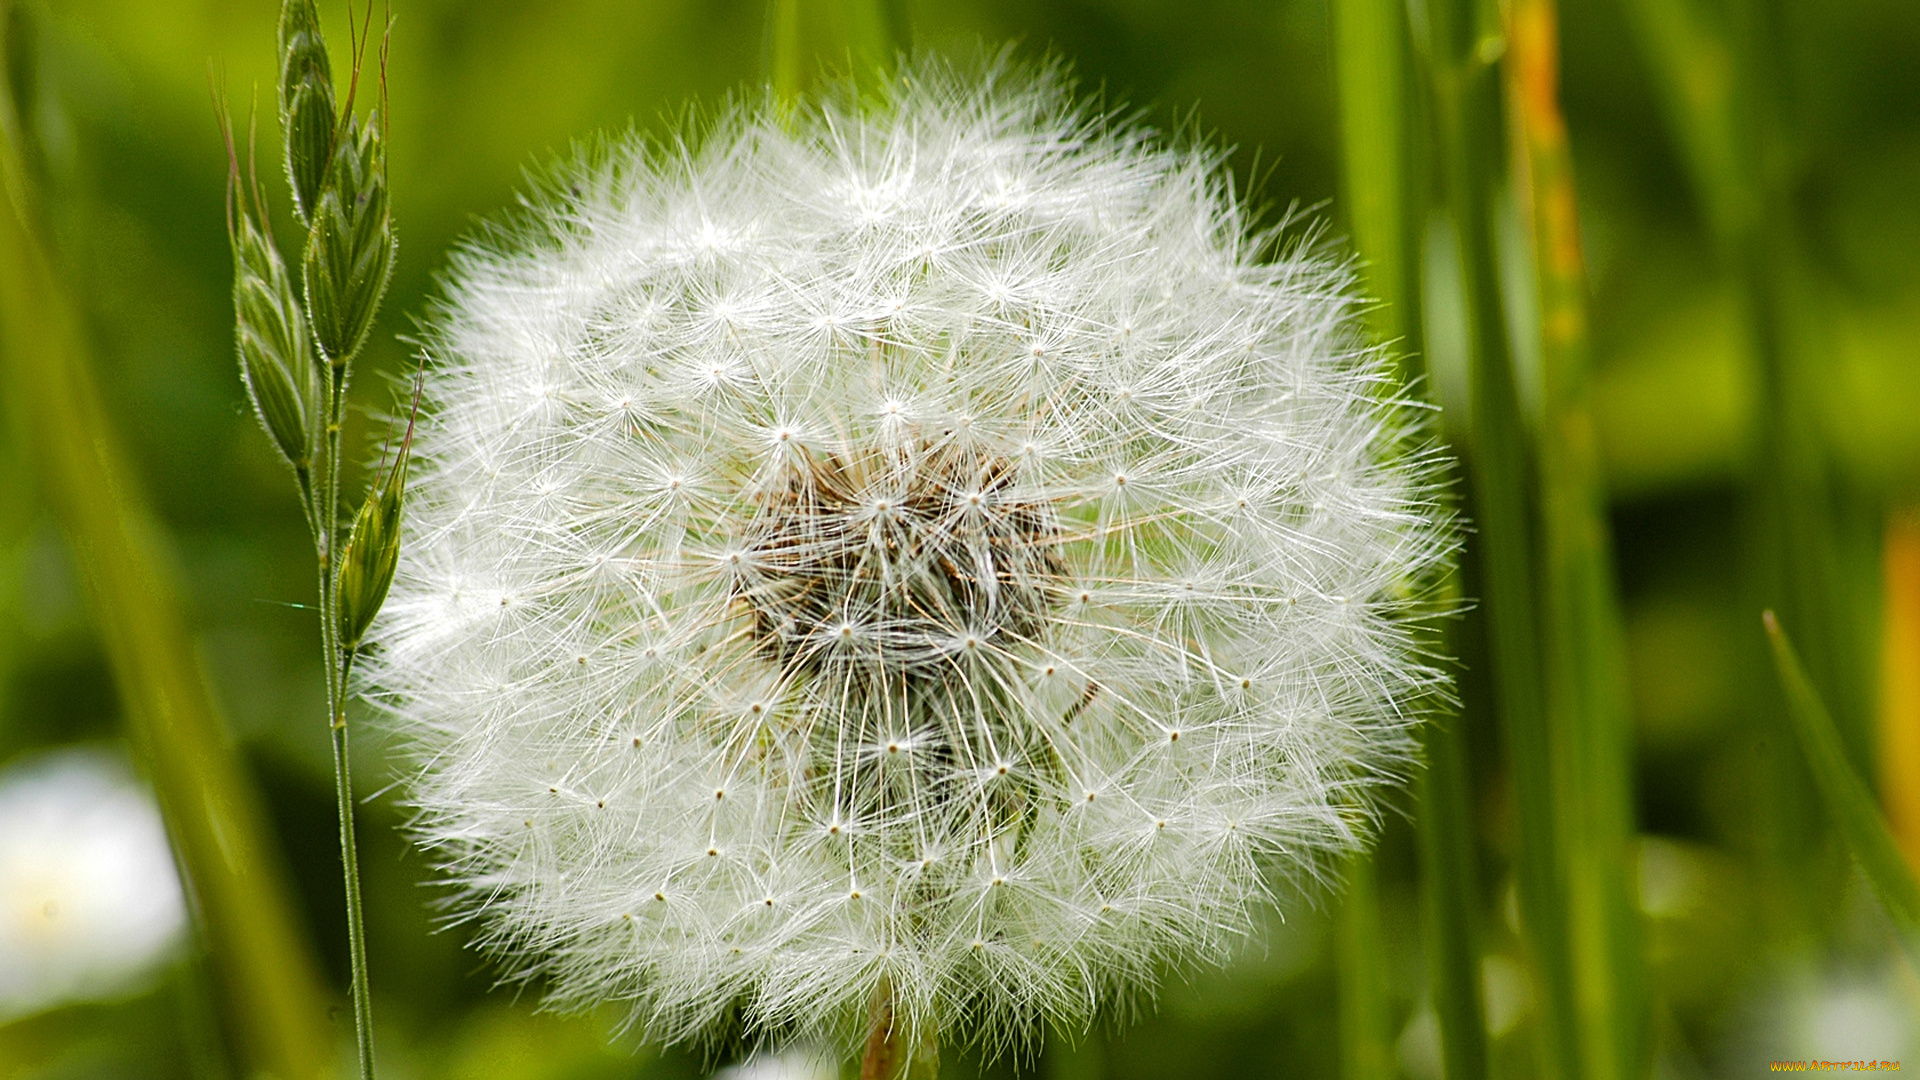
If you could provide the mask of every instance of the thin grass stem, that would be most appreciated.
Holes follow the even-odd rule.
[[[1813,422],[1819,388],[1797,372],[1792,347],[1798,304],[1792,266],[1792,179],[1780,85],[1786,76],[1778,42],[1780,6],[1771,2],[1732,5],[1722,20],[1690,0],[1625,0],[1624,7],[1650,70],[1706,223],[1740,299],[1746,348],[1754,376],[1755,416],[1747,464],[1745,528],[1747,590],[1754,605],[1775,608],[1804,634],[1815,683],[1847,704],[1855,699],[1843,658],[1855,649],[1838,592],[1832,514],[1823,454]],[[1778,943],[1803,938],[1819,920],[1820,890],[1807,868],[1815,864],[1820,846],[1811,781],[1797,756],[1775,742],[1759,739],[1759,776],[1755,783],[1756,852],[1765,884],[1759,890],[1770,936]],[[1851,729],[1845,733],[1857,763],[1866,760],[1865,730]],[[1757,694],[1752,705],[1759,714],[1777,707],[1770,696]]]
[[[1442,1039],[1442,1058],[1446,1080],[1478,1080],[1488,1075],[1489,1061],[1481,985],[1481,959],[1478,920],[1481,907],[1468,789],[1465,746],[1458,720],[1429,723],[1422,738],[1427,764],[1417,786],[1422,874],[1421,884],[1430,981]]]
[[[374,1071],[370,985],[354,817],[354,802],[351,779],[349,733],[345,712],[345,689],[349,684],[355,654],[349,651],[341,662],[332,710],[331,737],[349,939],[352,996],[357,1042],[357,1060],[361,1080],[372,1080]],[[331,643],[337,650],[337,630]]]
[[[896,44],[884,0],[769,0],[766,74],[778,99],[789,104],[819,84],[823,75],[840,71],[863,82],[891,61]]]

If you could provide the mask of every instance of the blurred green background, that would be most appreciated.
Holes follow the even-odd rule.
[[[1569,0],[1561,6],[1564,82],[1592,294],[1596,416],[1611,499],[1632,680],[1642,904],[1655,998],[1658,1076],[1752,1076],[1778,1057],[1920,1057],[1920,979],[1891,949],[1877,909],[1832,841],[1820,849],[1817,930],[1785,944],[1763,934],[1754,803],[1765,798],[1758,699],[1773,690],[1738,566],[1745,464],[1757,422],[1736,284],[1719,257],[1621,0]],[[311,551],[287,475],[249,412],[234,362],[222,198],[226,166],[209,85],[245,114],[250,96],[262,105],[262,170],[281,205],[272,119],[275,4],[261,0],[62,0],[28,4],[39,54],[34,97],[56,266],[83,314],[107,408],[157,514],[221,708],[263,791],[305,926],[343,1003],[346,961],[322,681],[311,614]],[[1847,626],[1834,705],[1861,747],[1889,745],[1880,626],[1889,601],[1885,546],[1903,509],[1920,506],[1920,5],[1910,0],[1827,0],[1783,6],[1787,64],[1775,74],[1789,105],[1797,348],[1832,475]],[[400,245],[395,280],[354,390],[367,410],[390,410],[411,363],[403,339],[458,238],[513,203],[525,173],[597,129],[667,129],[690,101],[713,103],[762,76],[764,0],[395,0],[391,64],[391,189]],[[916,0],[894,4],[897,35],[918,47],[966,50],[1010,40],[1018,55],[1066,57],[1085,86],[1164,129],[1190,128],[1231,147],[1239,189],[1275,213],[1295,205],[1344,232],[1326,0]],[[497,989],[459,927],[438,929],[429,869],[406,847],[384,739],[370,726],[355,748],[378,1048],[386,1077],[562,1078],[699,1075],[716,1061],[634,1046],[613,1015],[563,1019],[537,1014],[537,993]],[[1337,895],[1292,908],[1231,970],[1169,978],[1154,1010],[1029,1062],[1051,1077],[1335,1076],[1339,1070],[1330,928]],[[122,713],[74,562],[33,475],[16,408],[0,441],[0,770],[64,744],[119,742]],[[91,1000],[50,1000],[0,1015],[0,1077],[225,1077],[223,1031],[206,1004],[206,973],[183,944],[146,974]],[[1529,994],[1512,917],[1510,800],[1473,669],[1463,679],[1484,879],[1487,1011],[1498,1075],[1530,1076]],[[1397,1068],[1415,1080],[1439,1076],[1403,796],[1378,856]],[[1436,389],[1458,406],[1460,359],[1440,266],[1429,319]],[[1920,785],[1920,761],[1881,753],[1883,797]],[[320,6],[341,69],[348,12],[335,1]],[[349,1040],[352,1020],[342,1005],[332,1023]]]

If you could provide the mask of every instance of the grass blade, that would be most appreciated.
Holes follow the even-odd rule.
[[[1391,1080],[1396,1075],[1393,1050],[1389,1034],[1377,877],[1373,852],[1361,852],[1349,859],[1345,876],[1346,894],[1335,923],[1336,975],[1342,1080]]]
[[[1347,217],[1368,290],[1381,301],[1370,313],[1374,336],[1400,350],[1405,384],[1424,385],[1424,340],[1421,301],[1422,240],[1427,217],[1424,143],[1407,7],[1401,0],[1331,0],[1330,9],[1332,56],[1341,128]],[[1419,839],[1423,933],[1427,941],[1429,983],[1439,1024],[1445,1075],[1451,1080],[1478,1080],[1486,1075],[1488,1061],[1480,979],[1478,870],[1465,775],[1465,755],[1460,720],[1442,715],[1423,730],[1427,769],[1418,784],[1416,817]],[[1383,1042],[1384,990],[1378,980],[1377,902],[1370,866],[1352,878],[1340,943],[1343,1061],[1347,1076],[1392,1075],[1392,1058]],[[1442,625],[1434,632],[1444,637],[1454,627]],[[1457,597],[1458,582],[1442,586]],[[1451,655],[1443,640],[1435,652]]]
[[[1418,784],[1419,834],[1422,868],[1422,894],[1430,980],[1442,1038],[1442,1056],[1446,1080],[1478,1080],[1488,1075],[1488,1055],[1481,983],[1481,958],[1477,920],[1481,908],[1470,810],[1464,741],[1457,722],[1429,723],[1423,737],[1427,767]]]
[[[1567,892],[1567,915],[1579,1040],[1586,1075],[1594,1080],[1645,1075],[1648,1048],[1632,797],[1632,729],[1623,690],[1626,683],[1623,638],[1599,457],[1588,401],[1590,355],[1584,266],[1566,120],[1560,109],[1557,17],[1553,0],[1513,0],[1507,6],[1507,70],[1518,190],[1532,239],[1542,370],[1538,445],[1546,685]]]
[[[862,83],[891,63],[896,46],[884,0],[769,0],[766,73],[778,98],[790,102],[817,86],[823,74],[843,71]]]
[[[1567,910],[1554,748],[1543,679],[1537,599],[1543,583],[1536,571],[1537,530],[1533,452],[1515,378],[1496,250],[1494,196],[1502,156],[1499,103],[1492,65],[1504,50],[1490,2],[1443,0],[1428,9],[1430,67],[1447,203],[1457,238],[1466,316],[1472,417],[1467,457],[1483,577],[1483,608],[1494,691],[1512,778],[1518,839],[1515,867],[1523,934],[1536,984],[1541,1055],[1537,1074],[1569,1080],[1581,1074],[1571,953],[1565,930]]]
[[[1796,278],[1793,152],[1785,104],[1791,66],[1784,63],[1780,21],[1788,8],[1774,1],[1717,7],[1690,0],[1623,0],[1721,259],[1741,298],[1745,343],[1757,393],[1746,497],[1747,577],[1751,603],[1774,609],[1804,633],[1811,678],[1847,717],[1866,716],[1853,656],[1867,654],[1840,591],[1833,503],[1817,418],[1825,383],[1794,346],[1803,314]],[[1754,810],[1765,885],[1759,890],[1775,941],[1797,939],[1820,921],[1822,883],[1806,871],[1819,846],[1811,785],[1802,762],[1773,744],[1761,749]],[[1855,763],[1865,763],[1869,741],[1863,725],[1851,725],[1841,735]],[[1753,702],[1760,711],[1776,707],[1770,695]]]
[[[1329,20],[1340,127],[1346,216],[1369,293],[1382,302],[1370,312],[1377,339],[1396,345],[1405,356],[1410,383],[1424,365],[1420,325],[1420,238],[1426,219],[1421,148],[1414,139],[1410,30],[1403,0],[1331,0]]]
[[[1823,807],[1889,915],[1911,959],[1920,965],[1920,888],[1864,780],[1851,763],[1839,731],[1775,613],[1767,609],[1762,616],[1776,669],[1787,700],[1787,714]]]

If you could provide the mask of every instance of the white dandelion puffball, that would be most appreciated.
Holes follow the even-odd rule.
[[[1276,892],[1364,843],[1374,791],[1409,762],[1414,700],[1441,680],[1415,647],[1421,587],[1451,555],[1452,532],[1385,355],[1362,344],[1344,266],[1298,246],[1267,262],[1214,152],[1171,149],[1137,128],[1077,109],[1057,74],[962,76],[923,63],[875,103],[730,109],[695,143],[615,142],[560,172],[520,219],[460,253],[432,328],[399,575],[377,630],[369,684],[418,752],[417,833],[458,885],[484,944],[563,1007],[621,1001],[654,1039],[819,1037],[855,1046],[876,1002],[913,1031],[1000,1044],[1149,989],[1167,965],[1221,961]]]

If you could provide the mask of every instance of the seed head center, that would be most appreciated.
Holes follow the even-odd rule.
[[[1022,490],[1014,463],[1000,454],[938,440],[922,440],[863,452],[802,454],[766,490],[744,546],[750,557],[731,562],[734,599],[751,617],[754,637],[762,648],[790,668],[933,672],[1019,649],[1042,633],[1063,577],[1056,517],[1044,498]]]

